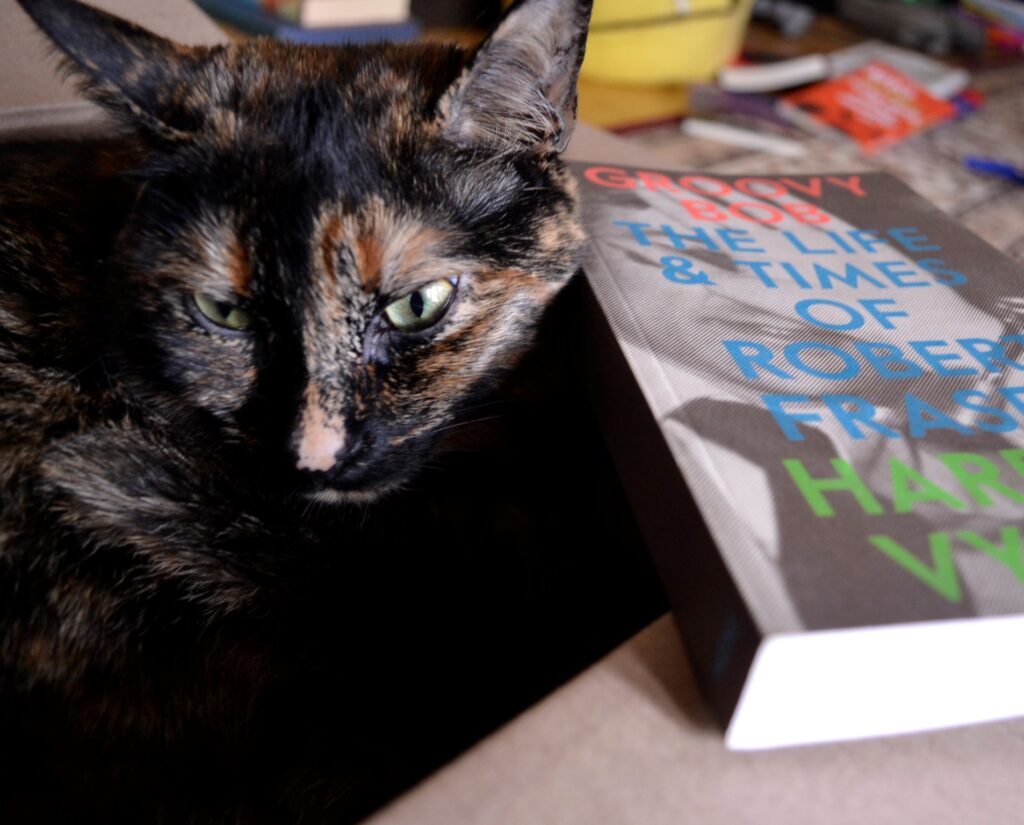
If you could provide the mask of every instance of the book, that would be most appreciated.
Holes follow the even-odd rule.
[[[408,19],[410,11],[410,0],[247,0],[251,3],[291,23],[308,28],[352,26],[402,22]]]
[[[775,99],[769,95],[732,93],[712,84],[698,84],[689,89],[687,118],[681,123],[681,130],[690,136],[770,153],[785,157],[803,157],[806,153],[804,139],[808,136],[789,120],[778,113]]]
[[[196,4],[212,17],[247,33],[275,37],[279,39],[308,44],[334,45],[411,40],[421,33],[420,24],[411,19],[401,23],[319,28],[310,28],[288,23],[278,16],[246,0],[195,0]]]
[[[789,158],[800,158],[806,156],[806,148],[800,140],[765,133],[763,126],[734,125],[718,118],[710,119],[688,116],[680,125],[681,132],[690,137]]]
[[[831,53],[828,57],[834,75],[841,75],[855,70],[871,62],[881,62],[917,82],[933,97],[949,101],[967,88],[971,79],[970,73],[962,67],[955,67],[920,52],[874,40],[869,40]]]
[[[718,84],[724,91],[744,94],[780,91],[852,72],[871,62],[882,62],[916,81],[933,96],[942,99],[950,99],[964,90],[970,82],[970,73],[965,69],[951,66],[919,52],[874,40],[868,40],[828,54],[813,54],[787,60],[749,65],[725,66],[718,73]]]
[[[953,103],[935,97],[916,81],[888,64],[878,61],[872,61],[847,73],[785,95],[780,99],[780,110],[796,122],[809,127],[818,126],[844,134],[856,141],[867,154],[876,153],[928,128],[952,118],[958,113]]]
[[[1024,538],[1024,267],[1006,258],[890,176],[878,173],[775,177],[714,176],[575,163],[590,242],[583,270],[590,294],[585,326],[583,364],[599,421],[666,589],[700,684],[733,749],[754,749],[918,731],[1024,715]]]

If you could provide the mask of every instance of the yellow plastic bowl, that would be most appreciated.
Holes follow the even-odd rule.
[[[710,80],[718,69],[738,53],[754,0],[688,0],[595,0],[590,33],[582,73],[585,78],[610,83],[637,84],[669,84]]]

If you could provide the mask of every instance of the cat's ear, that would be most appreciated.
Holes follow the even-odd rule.
[[[177,140],[187,136],[191,123],[181,107],[174,104],[175,90],[188,89],[196,67],[195,50],[173,43],[129,22],[74,0],[16,0],[19,4],[64,56],[67,69],[82,80],[83,92],[130,124],[157,137]]]
[[[440,108],[447,136],[459,145],[487,145],[506,152],[543,154],[563,151],[575,127],[578,73],[583,59],[592,0],[520,0],[509,11],[492,35],[483,43],[459,78],[441,99]]]

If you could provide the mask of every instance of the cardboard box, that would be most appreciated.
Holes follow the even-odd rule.
[[[1018,822],[1024,796],[1017,766],[1024,763],[1024,720],[925,735],[760,753],[726,752],[721,734],[698,697],[685,654],[670,618],[665,617],[370,819],[372,825],[411,825],[612,823],[734,825],[743,823],[801,825],[927,822],[931,825]],[[111,128],[94,107],[78,100],[72,83],[60,83],[42,36],[35,32],[13,0],[0,0],[0,139],[79,134]],[[219,29],[186,0],[94,0],[96,5],[134,19],[159,32],[186,42],[213,43],[225,39]],[[583,126],[569,151],[575,159],[624,163],[639,160],[634,146]],[[643,162],[672,166],[672,159],[647,155]]]

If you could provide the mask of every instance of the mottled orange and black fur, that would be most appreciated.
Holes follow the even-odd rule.
[[[367,628],[387,628],[393,599],[430,610],[446,595],[416,542],[435,510],[353,509],[411,483],[451,429],[474,412],[530,344],[543,311],[576,269],[582,238],[571,179],[557,157],[571,134],[589,1],[522,0],[475,56],[445,46],[301,47],[265,40],[214,48],[182,47],[71,0],[18,0],[59,49],[87,92],[129,127],[131,136],[104,141],[0,147],[0,813],[9,821],[199,822],[336,821],[376,800],[378,765],[399,758],[400,723],[364,718],[374,696],[401,697],[387,646],[365,640]],[[443,316],[425,329],[402,333],[384,315],[385,306],[441,278],[456,287]],[[219,328],[196,313],[196,294],[247,312],[247,329]],[[317,708],[314,720],[296,721],[296,708]],[[432,594],[416,592],[432,575]]]

